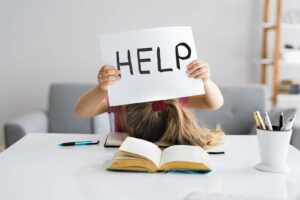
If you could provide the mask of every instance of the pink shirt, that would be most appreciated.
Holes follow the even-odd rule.
[[[110,106],[109,104],[109,100],[107,95],[106,98],[108,105],[108,113],[113,113],[114,115],[114,122],[115,132],[123,132],[126,130],[122,130],[122,128],[120,120],[120,114],[125,111],[125,107],[123,105],[119,106]],[[188,101],[188,97],[180,97],[182,98],[177,98],[177,99],[181,105],[184,109],[187,109]]]

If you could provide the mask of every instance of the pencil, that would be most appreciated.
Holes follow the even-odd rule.
[[[262,129],[266,130],[266,128],[262,118],[259,112],[260,111],[257,111],[255,112],[259,122]]]
[[[257,128],[261,128],[260,125],[260,124],[257,117],[255,112],[253,113],[255,122],[256,122]]]

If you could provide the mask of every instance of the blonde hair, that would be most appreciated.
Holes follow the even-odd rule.
[[[165,100],[166,109],[158,111],[154,111],[152,108],[152,102],[127,105],[124,115],[121,119],[121,123],[123,127],[128,133],[131,136],[155,142],[160,140],[174,144],[178,144],[199,145],[204,148],[207,148],[221,144],[223,139],[224,133],[218,125],[215,131],[204,127],[200,127],[197,123],[194,116],[189,112],[182,108],[181,104],[175,99],[170,100]]]

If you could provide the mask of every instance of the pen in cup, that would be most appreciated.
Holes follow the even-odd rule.
[[[266,111],[263,120],[258,110],[253,113],[253,116],[257,126],[257,129],[267,130],[274,131],[287,131],[291,130],[295,121],[296,115],[294,114],[289,118],[286,120],[284,120],[284,115],[282,111],[279,118],[279,126],[273,126],[269,117],[268,113]]]
[[[265,112],[265,116],[264,117],[265,123],[267,127],[268,130],[273,130],[271,122],[267,112]]]
[[[265,130],[266,130],[266,127],[260,114],[259,111],[255,111],[254,114],[255,117],[258,122],[259,126],[257,127]]]
[[[292,129],[292,127],[296,117],[295,113],[293,116],[288,119],[284,127],[283,126],[283,130],[288,130]]]
[[[284,124],[284,117],[283,112],[281,112],[279,120],[279,130],[283,130]]]
[[[253,113],[253,114],[255,122],[256,122],[257,128],[261,128],[260,125],[259,121],[257,117],[256,112]]]

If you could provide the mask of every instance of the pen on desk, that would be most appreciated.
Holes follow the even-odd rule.
[[[292,129],[293,124],[295,120],[295,116],[296,118],[295,114],[290,118],[289,118],[286,124],[283,129],[284,130],[286,130],[287,131]]]
[[[70,146],[85,145],[94,145],[99,144],[99,140],[97,141],[84,141],[70,142],[62,143],[58,145],[60,146]]]
[[[225,152],[223,151],[219,152],[208,152],[208,154],[225,154]]]
[[[267,112],[265,112],[265,117],[264,115],[265,122],[268,128],[268,130],[273,130],[272,125]]]
[[[279,120],[279,130],[282,130],[284,125],[284,117],[283,112],[281,112]]]

